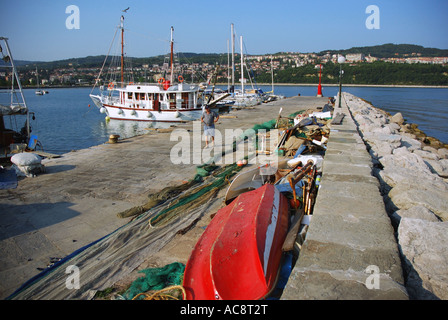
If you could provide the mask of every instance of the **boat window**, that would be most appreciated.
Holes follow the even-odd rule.
[[[128,92],[128,99],[132,99],[132,92]]]
[[[184,92],[183,94],[182,92],[182,108],[188,108],[189,104],[189,94]]]
[[[170,109],[175,109],[176,107],[176,94],[174,93],[170,93],[169,95]]]

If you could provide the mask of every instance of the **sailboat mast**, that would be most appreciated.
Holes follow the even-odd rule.
[[[227,40],[227,58],[228,62],[227,67],[227,79],[228,85],[227,89],[229,93],[230,91],[230,75],[229,70],[230,66],[230,62],[229,45],[229,40]]]
[[[39,80],[38,73],[38,69],[36,66],[36,77],[37,85],[37,89],[39,89]]]
[[[271,70],[272,86],[272,94],[274,94],[274,76],[273,69],[273,65],[272,56],[271,59]]]
[[[30,115],[26,102],[22,89],[21,83],[17,71],[12,54],[10,50],[8,42],[8,38],[2,37],[0,37],[0,40],[4,40],[6,47],[7,53],[10,58],[11,68],[12,66],[12,72],[13,74],[11,84],[12,82],[11,93],[11,106],[13,106],[13,96],[15,95],[14,88],[14,79],[16,79],[19,90],[21,97],[21,99],[26,110],[26,123],[27,137],[29,140],[31,131],[30,124]],[[19,104],[20,106],[20,101]]]
[[[235,54],[235,43],[234,26],[232,22],[231,27],[231,31],[232,49],[232,85],[234,88],[235,82],[235,77],[234,73],[235,69],[235,64],[234,60]]]
[[[171,85],[173,82],[173,71],[174,73],[173,66],[173,42],[174,44],[173,35],[174,29],[175,28],[171,27],[171,41],[170,39],[171,47],[170,64],[170,70],[171,72],[170,79]]]
[[[240,36],[240,40],[241,58],[241,82],[242,94],[244,94],[244,72],[243,55],[243,36]]]
[[[122,14],[121,19],[121,87],[125,86],[124,85],[124,17]]]

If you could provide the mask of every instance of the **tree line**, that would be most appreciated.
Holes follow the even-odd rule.
[[[342,78],[342,82],[348,84],[387,85],[431,85],[448,86],[448,66],[433,64],[403,64],[378,61],[373,63],[345,64],[342,65],[343,74]],[[290,67],[274,72],[274,83],[318,83],[319,75],[319,69],[312,65],[306,65],[301,67]],[[340,65],[330,62],[322,65],[322,83],[331,84],[335,84],[339,83],[339,79]],[[272,80],[272,73],[264,72],[255,73],[255,80],[260,83],[270,83]]]

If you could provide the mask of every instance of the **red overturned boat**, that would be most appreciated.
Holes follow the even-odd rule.
[[[275,287],[282,258],[282,247],[288,231],[289,207],[287,198],[273,185],[266,184],[259,188],[242,194],[225,207],[219,210],[197,243],[186,266],[183,283],[186,293],[187,300],[254,300],[266,298]]]

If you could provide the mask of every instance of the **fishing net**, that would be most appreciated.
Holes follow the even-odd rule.
[[[178,262],[173,263],[160,268],[151,268],[142,270],[138,273],[144,274],[144,276],[139,278],[134,281],[128,289],[123,296],[127,300],[131,300],[133,299],[140,300],[144,299],[144,296],[137,297],[140,293],[144,293],[150,291],[156,291],[172,286],[181,285],[183,281],[183,274],[185,269],[185,265]]]
[[[208,167],[210,171],[208,171],[202,167],[206,171],[210,174],[212,172],[211,168],[213,167],[220,168],[211,174],[211,176],[200,185],[190,189],[177,199],[169,204],[169,206],[164,209],[150,220],[149,222],[151,226],[159,226],[168,222],[172,219],[179,216],[188,213],[189,210],[194,209],[203,204],[216,195],[216,194],[221,188],[229,183],[231,177],[241,170],[242,167],[240,167],[235,164],[231,164],[221,168],[212,165]]]
[[[197,167],[196,175],[187,183],[172,187],[168,187],[157,193],[150,196],[147,203],[122,213],[122,217],[137,214],[139,215],[110,234],[79,249],[28,281],[8,298],[21,300],[32,299],[92,299],[98,291],[107,289],[140,266],[145,260],[158,252],[173,239],[175,235],[189,229],[214,206],[220,201],[215,195],[230,182],[231,177],[242,169],[235,164],[219,167],[212,163]],[[140,283],[140,290],[146,290],[143,286],[153,289],[164,286],[168,283],[178,283],[181,270],[179,265],[174,265],[166,269],[155,271],[148,271],[149,277],[145,276],[147,284]],[[79,268],[82,287],[74,291],[66,285],[69,276],[66,272],[66,268],[73,265]]]
[[[219,190],[228,184],[232,176],[243,168],[233,164],[211,170],[213,165],[206,165],[201,167],[210,174],[204,178],[197,173],[187,186],[183,185],[167,188],[164,196],[177,194],[163,203],[159,204],[140,214],[127,224],[108,235],[76,251],[63,259],[41,274],[27,282],[12,295],[9,299],[92,299],[98,291],[105,290],[137,268],[149,257],[160,251],[175,235],[189,229],[216,204],[221,201],[216,196]],[[70,290],[65,285],[68,276],[65,269],[69,265],[76,265],[80,271],[82,287],[77,290]]]

